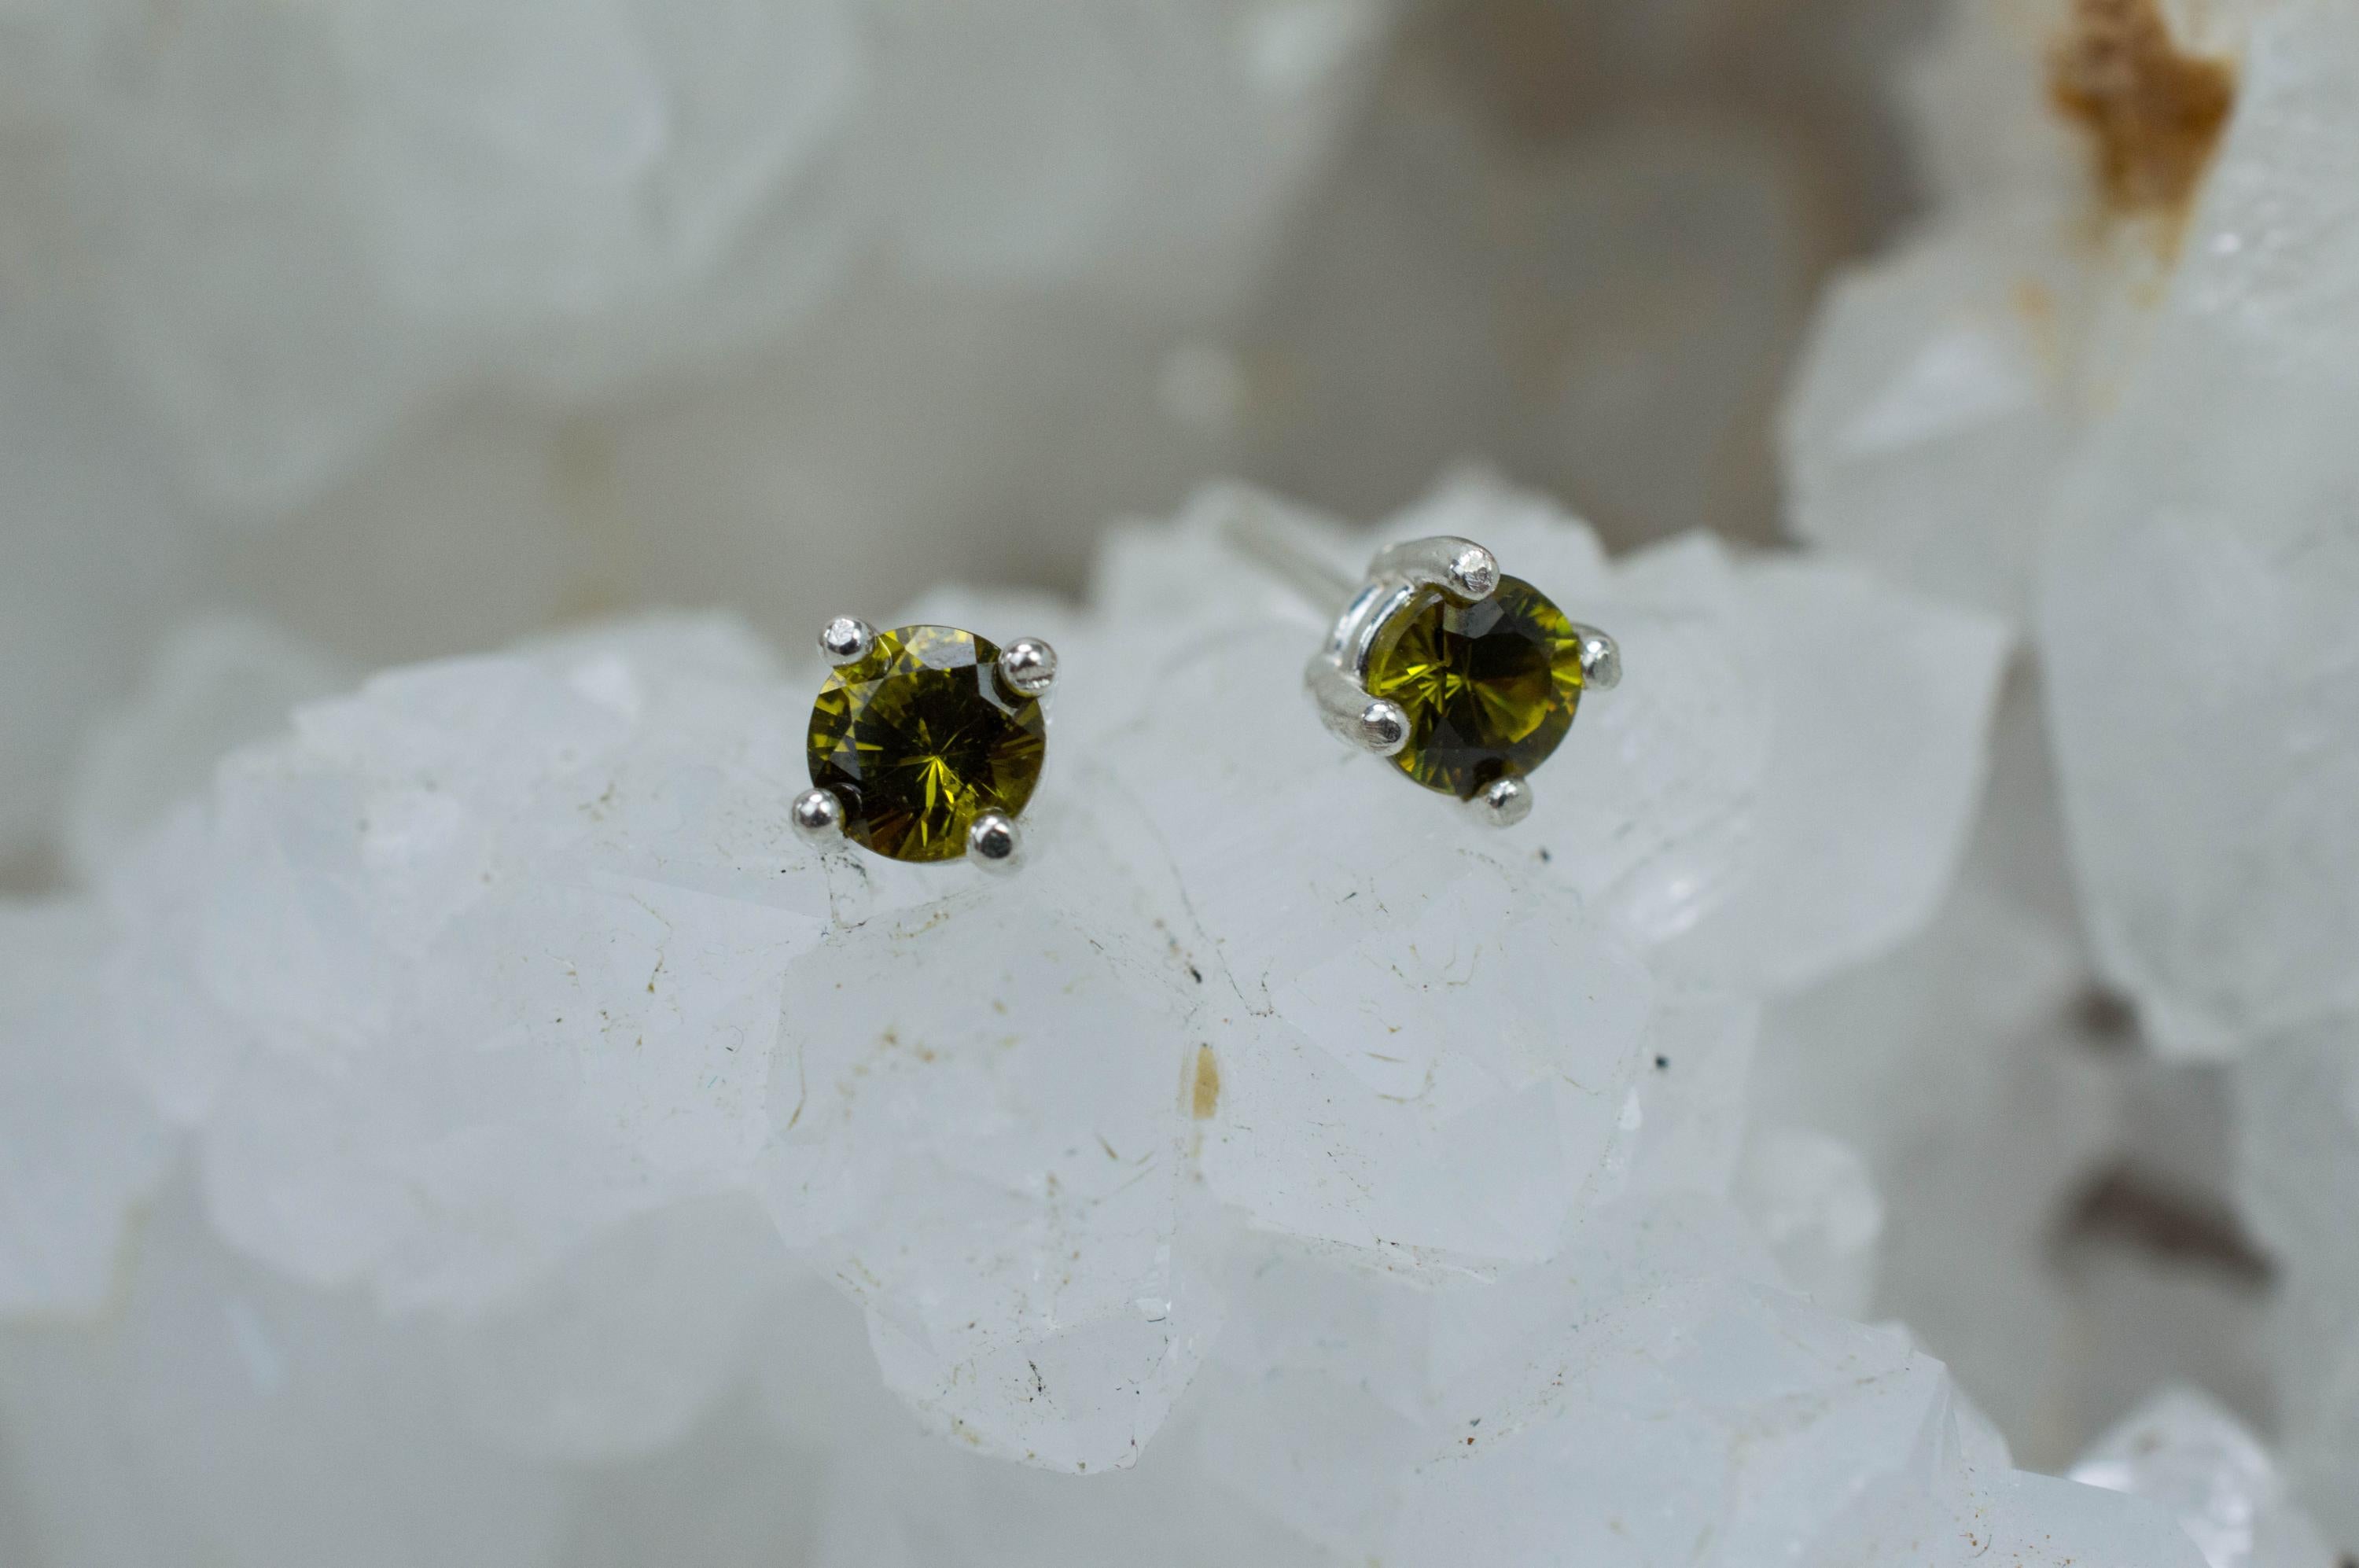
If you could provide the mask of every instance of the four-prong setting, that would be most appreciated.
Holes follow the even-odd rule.
[[[1452,535],[1395,543],[1380,551],[1306,672],[1306,685],[1327,727],[1355,748],[1390,759],[1412,781],[1465,801],[1477,820],[1505,828],[1528,817],[1533,799],[1527,775],[1550,757],[1568,734],[1583,692],[1614,688],[1620,677],[1619,649],[1610,635],[1573,622],[1532,584],[1505,574],[1490,549]]]
[[[1055,681],[1056,656],[1047,641],[1027,637],[1002,648],[959,627],[912,625],[882,631],[846,615],[829,622],[819,640],[831,670],[813,705],[807,742],[812,789],[796,799],[790,814],[797,835],[819,846],[844,841],[887,858],[923,864],[966,857],[993,871],[1010,869],[1019,857],[1020,837],[1015,822],[1038,784],[1045,757],[1047,723],[1040,698]]]

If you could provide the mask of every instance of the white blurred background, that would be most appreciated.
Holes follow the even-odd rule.
[[[796,644],[823,613],[888,608],[946,577],[1078,588],[1094,531],[1125,512],[1164,513],[1205,477],[1241,474],[1363,519],[1401,505],[1452,462],[1481,458],[1565,498],[1624,544],[1702,526],[1760,540],[1780,530],[1771,418],[1821,277],[1906,219],[1915,179],[1877,73],[1923,27],[1922,5],[1832,0],[1430,0],[994,1],[981,5],[755,0],[283,6],[247,0],[10,0],[0,10],[0,460],[9,571],[0,583],[0,866],[20,889],[60,875],[56,807],[76,746],[177,626],[218,611],[245,612],[359,667],[491,645],[529,629],[647,604],[731,606]]]

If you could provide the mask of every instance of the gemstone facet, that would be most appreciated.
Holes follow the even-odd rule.
[[[963,855],[974,819],[988,811],[1016,817],[1037,786],[1046,753],[1046,722],[1038,699],[1010,689],[996,672],[1001,649],[967,631],[920,625],[878,633],[864,655],[831,671],[812,707],[807,757],[813,786],[834,792],[843,807],[842,832],[852,841],[889,858],[929,863]]]
[[[1422,590],[1376,628],[1364,672],[1367,693],[1397,703],[1410,720],[1410,739],[1392,759],[1409,778],[1427,788],[1471,800],[1499,779],[1527,774],[1549,757],[1570,730],[1583,686],[1581,636],[1555,604],[1520,578],[1502,577],[1492,594],[1469,605],[1455,603],[1437,588]]]

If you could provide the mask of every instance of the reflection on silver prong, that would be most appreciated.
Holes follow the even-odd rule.
[[[1410,736],[1410,724],[1407,713],[1398,704],[1388,699],[1375,699],[1370,701],[1361,713],[1355,740],[1362,747],[1375,755],[1389,757],[1397,755],[1406,746]]]
[[[1374,699],[1333,658],[1315,657],[1306,670],[1306,683],[1329,730],[1356,748],[1380,756],[1394,756],[1405,746],[1410,734],[1408,717],[1399,705],[1386,699]]]
[[[1487,599],[1496,588],[1501,575],[1496,559],[1489,550],[1471,540],[1454,536],[1436,536],[1397,543],[1378,552],[1369,570],[1370,579],[1396,579],[1439,589],[1463,604]]]
[[[1022,838],[1014,821],[1000,812],[984,812],[977,817],[971,825],[967,837],[969,857],[982,869],[989,873],[1002,874],[1015,870],[1022,859]]]
[[[1580,657],[1585,689],[1600,691],[1613,690],[1621,679],[1621,663],[1616,641],[1609,635],[1593,626],[1578,624],[1573,628],[1581,639]]]
[[[821,653],[829,664],[840,667],[864,659],[875,644],[875,630],[866,623],[855,617],[839,616],[830,621],[821,630],[819,639]]]
[[[790,809],[790,817],[796,833],[807,843],[821,844],[836,841],[840,836],[844,814],[841,800],[829,789],[815,788],[797,797]]]
[[[1047,641],[1033,637],[1021,637],[1008,644],[999,654],[998,670],[1001,678],[1011,690],[1025,696],[1037,697],[1049,690],[1056,679],[1058,665],[1056,652]]]
[[[1467,802],[1468,808],[1482,821],[1492,826],[1503,828],[1515,825],[1529,815],[1533,805],[1533,796],[1529,784],[1521,778],[1506,777],[1495,780]]]
[[[1501,574],[1496,560],[1488,550],[1481,546],[1470,544],[1453,559],[1448,572],[1449,587],[1453,593],[1471,602],[1488,598],[1497,586]]]

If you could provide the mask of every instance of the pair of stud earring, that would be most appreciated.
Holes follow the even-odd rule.
[[[1343,579],[1311,551],[1267,528],[1233,528],[1230,539],[1302,591],[1343,605],[1305,673],[1306,691],[1328,728],[1353,747],[1389,759],[1413,782],[1459,800],[1482,821],[1502,828],[1524,820],[1533,806],[1529,775],[1562,744],[1584,691],[1609,690],[1620,680],[1618,647],[1604,631],[1572,621],[1532,584],[1504,574],[1489,549],[1452,535],[1415,539],[1379,550],[1360,583]],[[837,617],[821,632],[820,648],[832,669],[813,706],[807,742],[811,788],[792,803],[795,830],[813,844],[846,840],[887,858],[921,863],[967,857],[987,871],[1011,870],[1022,857],[1018,820],[1038,780],[1048,750],[1044,701],[1058,676],[1055,650],[1035,637],[999,646],[963,629],[921,625],[880,631],[853,617]]]

